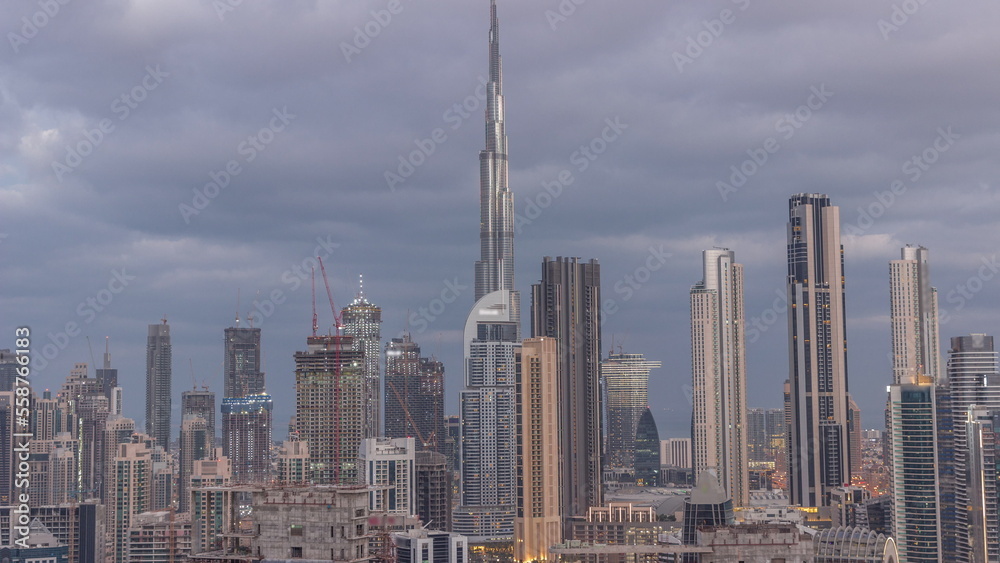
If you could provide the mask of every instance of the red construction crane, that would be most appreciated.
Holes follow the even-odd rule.
[[[341,336],[340,332],[342,327],[342,315],[337,312],[326,272],[321,257],[317,257],[321,270],[331,309],[335,322],[335,332],[336,336]]]

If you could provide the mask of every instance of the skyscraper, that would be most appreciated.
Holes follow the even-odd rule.
[[[840,242],[839,207],[833,206],[826,195],[801,193],[790,197],[787,231],[788,275],[787,279],[789,352],[790,412],[788,485],[792,504],[807,506],[828,506],[830,489],[849,483],[852,464],[850,457],[849,406],[844,286],[843,248]]]
[[[261,370],[261,328],[239,327],[239,319],[237,318],[235,327],[231,327],[224,330],[224,397],[242,397],[265,392],[264,374]]]
[[[271,460],[270,453],[273,421],[272,416],[273,402],[269,394],[259,394],[236,398],[225,398],[221,407],[223,431],[223,453],[230,460],[232,481],[241,484],[266,482],[270,478]]]
[[[693,407],[692,420],[693,471],[696,476],[711,468],[720,480],[720,484],[738,508],[749,504],[749,482],[747,448],[746,395],[746,370],[744,317],[743,265],[735,262],[735,253],[729,249],[703,250],[703,278],[690,290]]]
[[[207,386],[203,386],[200,390],[196,389],[189,390],[181,392],[181,416],[183,422],[183,417],[190,414],[202,417],[207,425],[206,430],[209,443],[207,452],[214,451],[216,436],[216,410],[215,393],[208,390]]]
[[[362,441],[359,461],[363,467],[365,482],[369,487],[369,509],[373,512],[384,512],[397,515],[408,516],[415,513],[416,499],[415,441],[412,437],[404,438],[367,438]]]
[[[295,352],[296,402],[296,429],[300,438],[309,444],[311,479],[318,484],[357,484],[363,476],[357,465],[358,453],[364,431],[364,352],[356,348],[350,336],[312,336],[307,338],[307,350]]]
[[[478,300],[466,323],[464,334],[465,349],[466,387],[460,394],[461,406],[461,499],[453,517],[453,530],[468,537],[472,543],[511,538],[513,533],[516,477],[515,392],[515,353],[519,349],[518,328],[512,317],[513,304],[510,291],[500,289]]]
[[[563,462],[561,468],[561,511],[564,518],[585,515],[589,507],[602,505],[602,401],[600,385],[601,333],[600,264],[595,260],[583,263],[578,258],[544,257],[541,282],[532,286],[532,337],[554,337],[558,342],[559,400],[559,424]]]
[[[653,416],[648,406],[643,412],[638,422],[635,440],[635,475],[636,483],[640,486],[661,486],[660,473],[660,442],[658,430]]]
[[[947,369],[947,382],[937,388],[939,469],[942,534],[942,556],[945,561],[954,560],[960,563],[971,561],[970,554],[976,541],[973,536],[975,515],[989,509],[983,496],[975,496],[976,488],[974,481],[982,477],[975,473],[977,451],[976,444],[968,442],[970,435],[979,435],[975,427],[966,424],[1000,411],[1000,370],[992,336],[980,334],[951,338]],[[970,414],[974,411],[981,413],[970,420]],[[996,528],[992,535],[996,543]]]
[[[152,488],[153,470],[152,451],[145,443],[131,442],[120,444],[113,462],[114,466],[112,493],[112,502],[106,509],[111,512],[110,519],[111,525],[106,532],[110,535],[114,563],[126,563],[128,559],[126,545],[128,530],[135,516],[151,509],[153,492]]]
[[[495,0],[491,0],[491,25],[489,35],[489,78],[486,88],[486,146],[480,153],[480,221],[481,259],[475,263],[475,301],[497,290],[514,290],[514,256],[513,239],[514,233],[512,192],[508,189],[508,169],[507,138],[505,132],[505,110],[502,86],[502,64],[499,41],[499,27]],[[515,312],[519,314],[519,299],[514,292]],[[515,317],[515,322],[519,322],[519,317]]]
[[[515,521],[515,562],[550,560],[549,547],[562,542],[562,518],[559,499],[560,488],[559,453],[557,346],[555,339],[542,337],[525,340],[516,355],[517,368],[516,391],[517,414],[516,418],[517,450],[517,511]]]
[[[907,383],[900,383],[890,386],[890,429],[892,437],[890,448],[893,471],[892,492],[894,508],[893,513],[893,528],[901,559],[912,563],[941,561],[941,540],[937,462],[937,431],[934,387],[929,377],[924,376]]]
[[[937,382],[941,376],[940,365],[937,289],[930,286],[929,269],[929,253],[928,248],[908,246],[901,249],[901,259],[890,261],[890,318],[892,329],[893,383],[914,383],[919,375],[930,377],[932,382]]]
[[[635,431],[643,411],[648,405],[648,390],[649,374],[652,369],[661,367],[661,362],[646,360],[642,354],[611,353],[601,364],[601,376],[607,399],[607,418],[608,426],[606,435],[607,451],[607,464],[612,467],[633,468],[635,448]]]
[[[195,461],[208,458],[212,453],[212,442],[209,436],[208,425],[205,419],[197,414],[187,414],[183,416],[180,432],[180,449],[178,479],[178,513],[188,513],[190,501],[190,480],[193,470]]]
[[[452,478],[453,472],[445,455],[437,452],[424,450],[416,452],[415,457],[416,485],[416,507],[415,514],[421,519],[423,526],[429,529],[445,531],[451,531],[452,525]]]
[[[427,449],[442,452],[445,440],[444,419],[444,369],[442,363],[433,359],[420,357],[420,346],[412,342],[409,332],[405,332],[402,338],[394,338],[386,344],[385,393],[385,418],[384,435],[391,438],[416,437],[417,450]]]
[[[161,324],[153,324],[148,327],[146,374],[146,420],[145,425],[146,433],[157,441],[165,449],[170,449],[171,423],[171,394],[172,360],[170,332],[166,319],[163,319]]]
[[[113,392],[114,388],[118,387],[118,370],[111,367],[111,358],[109,346],[109,338],[106,337],[106,349],[103,358],[103,368],[95,369],[95,377],[100,383],[101,388],[105,396],[111,401],[113,401]],[[115,413],[112,408],[112,414],[121,414]]]
[[[491,0],[489,40],[489,77],[486,87],[486,145],[480,153],[480,227],[481,258],[475,265],[475,303],[467,319],[464,332],[465,390],[461,392],[461,428],[460,432],[461,500],[453,518],[454,529],[474,542],[511,539],[515,505],[514,369],[514,353],[520,339],[520,295],[514,290],[513,227],[513,200],[508,185],[507,141],[504,128],[504,100],[502,92],[502,69],[499,46],[499,26],[495,0]]]
[[[364,437],[370,438],[382,435],[379,430],[382,419],[381,411],[382,395],[380,391],[380,362],[381,342],[380,338],[381,308],[369,302],[364,293],[362,279],[359,283],[359,290],[354,300],[342,310],[343,334],[353,338],[353,346],[364,353],[364,397],[362,407],[364,411]]]

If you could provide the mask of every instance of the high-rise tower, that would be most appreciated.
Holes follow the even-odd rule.
[[[602,399],[600,385],[601,321],[600,266],[595,259],[583,263],[577,258],[545,257],[542,266],[542,280],[532,286],[532,337],[551,337],[557,340],[559,391],[559,426],[561,457],[561,512],[564,518],[585,515],[590,507],[602,505]]]
[[[901,259],[890,261],[890,291],[893,363],[893,380],[895,384],[917,382],[917,376],[926,376],[936,383],[941,376],[940,367],[937,290],[929,284],[928,248],[908,246],[901,249]]]
[[[646,360],[642,354],[620,353],[611,353],[601,364],[601,376],[606,394],[608,427],[606,435],[607,451],[607,466],[633,469],[635,452],[635,435],[639,419],[648,405],[648,385],[650,371],[663,365],[658,361]]]
[[[364,436],[368,438],[380,436],[379,426],[381,422],[380,363],[381,342],[380,338],[381,308],[371,303],[364,294],[363,279],[361,279],[356,297],[349,306],[342,308],[343,335],[353,337],[354,349],[364,351],[364,396],[362,405],[364,412]]]
[[[694,474],[701,475],[705,470],[714,469],[722,487],[738,507],[749,505],[749,481],[747,449],[745,335],[744,330],[743,265],[735,262],[735,253],[727,249],[712,249],[703,251],[703,278],[690,291],[691,317],[693,410],[692,435]]]
[[[803,193],[794,195],[789,199],[789,222],[787,227],[789,368],[791,425],[790,430],[788,480],[792,503],[804,506],[825,506],[829,504],[829,491],[850,481],[851,474],[848,383],[846,358],[847,352],[844,289],[843,249],[840,239],[839,207],[833,206],[828,195]]]
[[[441,362],[428,358],[420,358],[420,346],[412,341],[409,333],[405,331],[402,338],[394,338],[386,344],[384,436],[392,438],[417,437],[416,446],[418,450],[428,449],[439,452],[443,451],[445,441],[444,418],[444,368]]]
[[[307,340],[307,350],[295,352],[296,402],[295,422],[299,437],[308,443],[310,458],[310,478],[318,484],[357,484],[363,475],[359,470],[357,461],[364,430],[364,413],[362,403],[364,380],[364,353],[356,348],[350,336],[309,336]]]
[[[239,318],[237,318],[235,327],[225,328],[224,333],[224,398],[238,398],[265,392],[264,374],[261,370],[261,328],[239,327]]]
[[[475,303],[467,319],[464,336],[466,389],[461,393],[461,504],[454,513],[454,529],[476,543],[512,538],[515,503],[514,352],[520,341],[520,296],[514,289],[513,231],[513,200],[508,185],[507,141],[504,129],[504,101],[502,93],[502,70],[499,49],[499,27],[495,0],[490,1],[491,24],[489,34],[489,80],[487,84],[486,129],[485,147],[480,153],[480,176],[481,256],[475,265]]]
[[[513,241],[514,231],[512,194],[508,187],[508,167],[507,140],[504,121],[505,117],[504,97],[502,91],[502,64],[500,55],[498,18],[495,0],[491,0],[491,26],[489,34],[489,80],[487,84],[486,117],[486,138],[485,147],[480,153],[481,257],[475,266],[475,297],[477,301],[487,294],[499,290],[514,290],[514,260]],[[513,298],[518,304],[518,296],[515,291]],[[519,315],[515,320],[519,322]]]
[[[146,392],[146,418],[145,425],[146,433],[167,451],[170,447],[171,423],[171,392],[172,360],[170,332],[166,319],[163,319],[161,324],[153,324],[148,326]]]

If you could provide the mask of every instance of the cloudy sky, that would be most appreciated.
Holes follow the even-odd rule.
[[[15,326],[31,326],[37,386],[57,388],[75,362],[90,362],[87,335],[99,360],[106,335],[126,393],[125,413],[143,423],[146,328],[166,315],[173,333],[174,396],[197,380],[221,392],[223,330],[240,314],[255,312],[262,332],[268,386],[276,400],[276,439],[294,410],[293,356],[311,330],[309,261],[323,255],[338,308],[351,300],[362,272],[369,298],[383,308],[383,337],[397,336],[409,317],[414,340],[446,363],[449,412],[456,412],[462,376],[460,333],[472,300],[473,263],[478,257],[478,152],[484,142],[482,88],[487,62],[488,1],[340,0],[48,0],[0,4],[5,44],[0,47],[0,345],[13,348]],[[888,263],[907,242],[931,248],[932,274],[947,319],[941,337],[1000,329],[997,252],[998,164],[1000,9],[995,2],[848,0],[832,3],[744,0],[692,2],[577,0],[502,0],[500,9],[511,179],[519,219],[516,246],[518,288],[527,296],[545,255],[599,259],[608,306],[603,341],[663,362],[650,381],[650,403],[664,437],[687,435],[690,412],[688,289],[700,279],[700,252],[714,246],[731,247],[746,268],[746,313],[753,324],[748,352],[749,406],[779,407],[787,366],[784,295],[786,199],[796,192],[826,192],[841,209],[846,260],[850,384],[869,427],[880,427],[889,370]],[[316,303],[324,329],[333,322],[322,285]]]

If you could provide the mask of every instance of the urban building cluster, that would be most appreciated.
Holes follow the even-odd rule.
[[[523,334],[521,293],[514,287],[514,204],[509,186],[497,3],[491,1],[485,148],[480,152],[481,256],[475,264],[475,300],[463,330],[463,383],[457,417],[447,415],[443,363],[424,354],[408,332],[382,343],[380,310],[360,288],[354,301],[335,314],[336,334],[319,334],[314,300],[312,331],[294,354],[295,414],[287,432],[276,432],[261,356],[263,331],[238,318],[222,331],[223,395],[195,385],[181,393],[180,420],[173,420],[174,367],[168,320],[148,326],[145,427],[122,415],[122,390],[107,342],[101,368],[78,363],[57,393],[32,394],[30,546],[13,546],[10,531],[21,510],[14,492],[15,363],[9,351],[0,351],[0,556],[3,560],[96,563],[156,562],[379,561],[418,562],[515,561],[816,561],[984,562],[1000,560],[997,451],[1000,428],[1000,369],[992,335],[951,336],[946,363],[941,363],[936,289],[930,283],[928,249],[909,245],[888,265],[893,355],[883,431],[865,431],[848,385],[844,258],[838,208],[827,195],[803,193],[789,197],[787,226],[788,372],[782,409],[748,408],[743,266],[732,249],[705,249],[700,277],[690,290],[691,435],[661,439],[647,401],[648,378],[661,362],[620,348],[603,355],[600,263],[573,257],[544,257],[526,309],[530,335]]]

